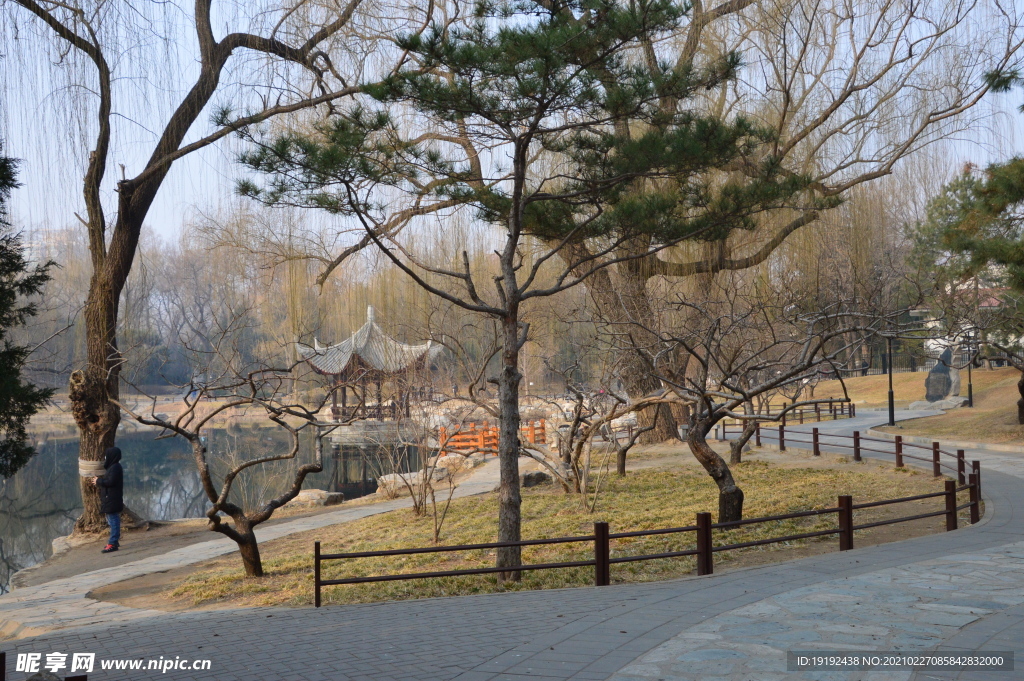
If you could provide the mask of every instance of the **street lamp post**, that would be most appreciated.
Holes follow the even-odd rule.
[[[888,392],[889,426],[895,426],[895,413],[893,383],[893,365],[892,336],[886,338],[887,343],[888,367]]]
[[[973,332],[969,332],[968,337],[968,398],[967,407],[974,407],[973,400],[972,366],[974,359],[973,336]]]

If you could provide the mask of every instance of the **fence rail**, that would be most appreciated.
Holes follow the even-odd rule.
[[[323,553],[319,540],[314,543],[314,605],[320,608],[322,587],[364,583],[580,567],[594,566],[594,582],[596,586],[610,585],[611,565],[648,560],[696,556],[698,575],[713,575],[715,553],[802,539],[838,535],[840,551],[853,549],[855,531],[938,516],[945,516],[947,532],[958,528],[958,512],[969,508],[971,525],[980,521],[981,487],[981,471],[979,461],[971,461],[971,472],[967,475],[963,449],[953,453],[943,451],[937,442],[930,449],[902,441],[899,437],[894,441],[860,437],[859,433],[849,436],[820,434],[816,427],[811,433],[790,431],[790,442],[811,443],[814,455],[820,455],[821,439],[850,440],[849,444],[827,444],[833,447],[848,447],[854,450],[854,459],[859,461],[864,442],[892,444],[892,451],[875,448],[868,450],[894,456],[898,467],[902,467],[907,457],[931,463],[934,475],[940,478],[942,467],[951,470],[956,480],[946,480],[943,491],[920,495],[855,503],[850,495],[839,496],[836,507],[792,512],[778,515],[715,523],[708,512],[697,512],[694,525],[612,533],[607,522],[595,522],[592,535],[477,544],[426,547],[363,552]],[[322,562],[363,558],[494,549],[516,546],[552,545],[565,543],[593,543],[593,558],[589,560],[526,564],[504,567],[491,567],[333,579],[322,579]],[[835,514],[837,527],[828,529],[737,543],[714,545],[714,532],[763,523]],[[653,554],[612,556],[610,540],[661,535],[693,533],[695,548]],[[939,498],[943,500],[942,510],[859,524],[855,523],[854,511],[889,505]],[[904,452],[904,447],[918,447],[931,452],[932,457],[918,457]],[[965,492],[968,496],[966,503],[958,504],[958,495]],[[951,464],[941,459],[944,455],[955,459]]]
[[[498,427],[485,422],[481,423],[471,422],[463,426],[450,428],[442,426],[438,429],[438,439],[440,455],[444,455],[449,452],[456,452],[470,450],[496,451],[498,446],[499,432]],[[524,421],[521,426],[521,436],[523,440],[531,444],[546,444],[546,423],[544,419]]]

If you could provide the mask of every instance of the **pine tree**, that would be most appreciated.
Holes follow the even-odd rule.
[[[312,135],[249,136],[254,146],[241,160],[264,178],[240,183],[240,193],[268,204],[304,205],[346,216],[364,227],[365,239],[426,290],[460,308],[492,318],[499,329],[498,407],[500,428],[499,542],[520,540],[519,423],[520,353],[531,328],[520,312],[533,299],[550,296],[589,280],[594,273],[614,262],[643,259],[686,239],[714,240],[754,225],[753,214],[785,202],[806,186],[806,178],[784,175],[769,150],[772,133],[741,117],[724,120],[695,108],[664,112],[659,102],[665,97],[686,102],[700,89],[717,87],[735,75],[739,56],[728,54],[708,70],[678,72],[666,65],[636,69],[635,58],[670,33],[686,12],[671,0],[621,4],[610,0],[570,0],[554,3],[511,0],[476,4],[476,14],[461,27],[439,28],[399,38],[398,46],[414,57],[410,67],[363,90],[373,99],[321,122]],[[494,280],[477,285],[465,252],[454,269],[433,267],[393,238],[401,223],[466,207],[477,220],[505,239],[497,242]],[[726,520],[740,519],[742,498],[730,474],[717,475]],[[498,568],[519,565],[519,546],[497,551]],[[541,268],[548,268],[553,285],[541,285]],[[413,201],[405,210],[395,207],[397,196]],[[600,240],[601,251],[589,252],[586,241]],[[710,468],[727,471],[724,462],[713,461]],[[650,321],[636,318],[634,329]]]
[[[34,448],[27,444],[26,427],[31,416],[41,408],[52,394],[52,390],[39,388],[24,380],[21,375],[31,349],[14,343],[9,336],[11,329],[25,324],[37,311],[33,303],[24,301],[26,297],[38,294],[49,279],[48,271],[50,263],[31,265],[26,258],[20,235],[13,232],[7,218],[6,204],[12,189],[16,187],[16,160],[0,156],[0,345],[0,442],[0,476],[10,477],[28,462],[35,453]]]

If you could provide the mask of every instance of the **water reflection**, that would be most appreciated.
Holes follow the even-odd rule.
[[[5,593],[12,573],[46,559],[52,552],[52,539],[69,534],[81,509],[77,470],[78,443],[76,437],[53,434],[37,445],[38,455],[11,479],[0,479],[0,593]],[[179,438],[156,439],[153,432],[120,434],[116,443],[122,449],[125,474],[125,503],[141,516],[156,520],[203,516],[208,505],[187,442]],[[304,487],[344,492],[346,500],[375,492],[377,476],[398,470],[409,471],[419,467],[419,454],[413,446],[390,451],[374,448],[324,445],[324,472],[307,476]],[[219,481],[231,463],[256,456],[286,451],[289,445],[288,434],[273,427],[234,427],[211,430],[206,443],[215,480]],[[261,501],[283,492],[291,485],[297,465],[314,460],[312,433],[305,433],[297,461],[281,461],[248,469],[236,480],[230,499],[250,510]]]

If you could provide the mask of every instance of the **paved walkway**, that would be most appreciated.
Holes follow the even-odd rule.
[[[94,652],[98,658],[211,658],[212,671],[97,671],[89,680],[158,678],[208,680],[458,679],[462,681],[533,679],[728,679],[754,681],[788,678],[863,680],[953,678],[940,673],[882,672],[786,672],[785,651],[807,649],[1016,649],[1024,666],[1024,503],[1021,498],[1024,456],[970,451],[969,458],[982,460],[987,514],[978,526],[886,545],[668,582],[333,607],[172,613],[135,612],[132,621],[82,626],[4,644],[13,671],[13,652]],[[869,414],[827,428],[864,430],[886,416]],[[1019,679],[1021,672],[990,672],[960,675],[964,679]]]
[[[0,636],[7,638],[20,638],[65,628],[151,618],[163,614],[158,611],[136,609],[88,598],[86,594],[97,588],[142,575],[161,572],[201,562],[238,551],[237,545],[226,537],[193,544],[158,555],[34,586],[18,589],[0,597]],[[277,523],[255,529],[258,539],[263,542],[306,531],[350,521],[411,506],[408,497],[390,501],[339,508],[339,510]],[[498,459],[491,459],[477,469],[454,489],[453,499],[491,492],[499,481]]]

